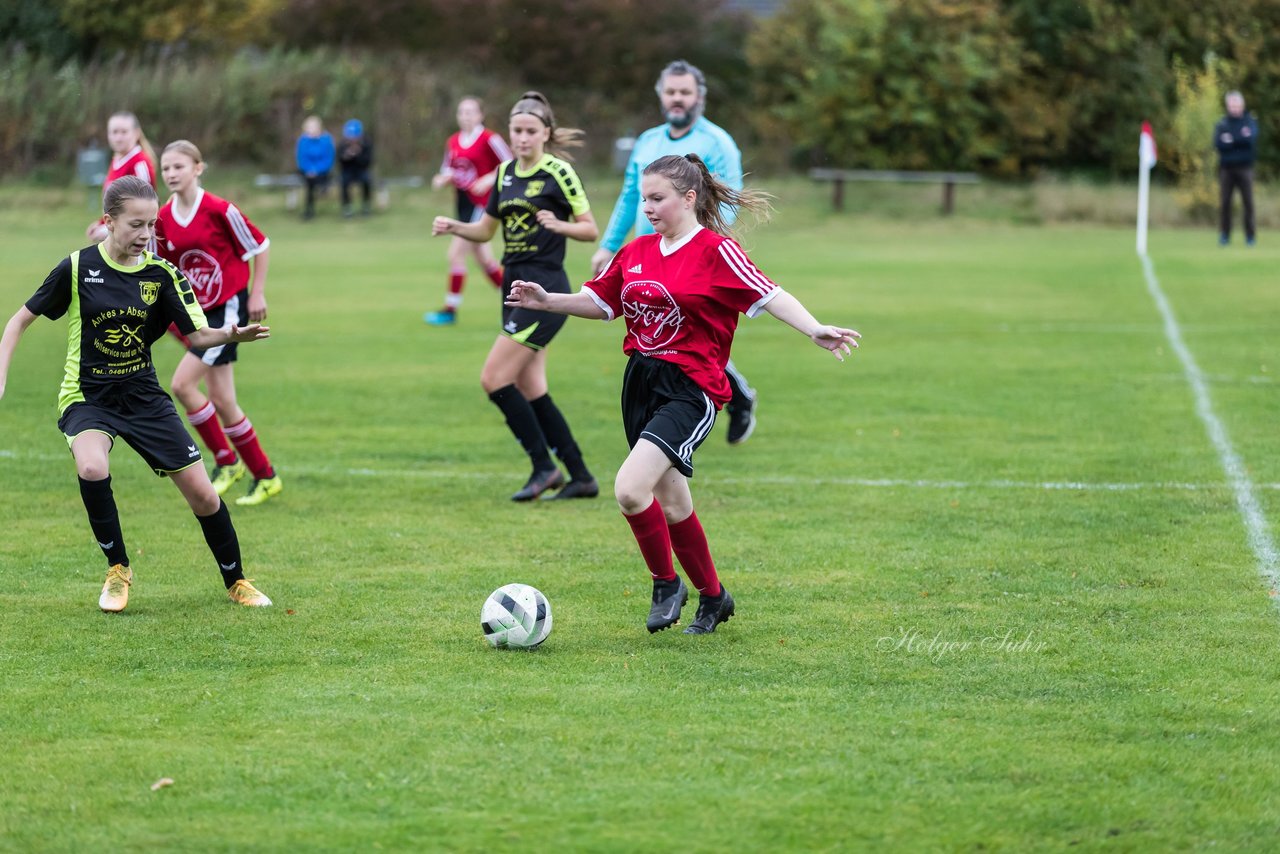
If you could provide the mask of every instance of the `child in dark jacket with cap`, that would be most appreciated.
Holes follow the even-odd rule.
[[[350,191],[351,185],[358,183],[362,189],[362,213],[367,216],[371,211],[371,187],[370,172],[373,152],[372,145],[364,132],[362,122],[357,119],[350,119],[344,124],[343,135],[339,148],[339,160],[341,167],[341,192],[344,218],[353,215]]]

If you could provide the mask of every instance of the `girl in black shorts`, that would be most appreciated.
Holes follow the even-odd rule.
[[[685,633],[708,634],[735,614],[735,601],[720,583],[704,532],[694,510],[688,480],[693,475],[693,453],[711,430],[717,410],[732,398],[725,370],[739,314],[755,317],[763,309],[841,358],[857,345],[858,332],[821,324],[796,300],[761,273],[727,232],[723,211],[744,207],[758,214],[768,212],[766,196],[750,191],[736,192],[714,178],[698,155],[663,156],[645,168],[641,182],[642,208],[657,233],[640,237],[623,247],[595,280],[588,282],[577,295],[553,291],[531,281],[513,281],[507,306],[609,320],[621,315],[625,320],[624,352],[630,355],[623,382],[622,407],[625,433],[631,452],[616,474],[615,495],[653,578],[653,594],[646,626],[652,633],[676,624],[689,592],[674,570],[672,550],[700,596],[697,615]]]
[[[532,278],[546,283],[548,290],[566,294],[571,291],[563,266],[566,238],[587,242],[596,240],[599,232],[580,182],[570,163],[545,151],[580,144],[581,131],[557,127],[549,103],[539,92],[526,92],[510,111],[509,139],[516,158],[502,163],[484,215],[474,223],[438,216],[433,223],[433,235],[452,234],[479,243],[488,242],[502,224],[504,240],[504,300],[514,280]],[[586,466],[568,424],[548,393],[545,349],[564,323],[564,315],[503,305],[501,331],[487,358],[481,375],[481,384],[532,461],[532,471],[524,486],[511,499],[525,502],[562,486],[556,498],[597,497],[599,486]],[[553,450],[569,471],[569,484],[549,455]]]
[[[4,391],[9,365],[22,334],[40,314],[55,320],[69,313],[67,360],[59,401],[59,428],[70,446],[91,528],[110,566],[98,605],[105,612],[123,611],[133,579],[110,481],[109,454],[118,435],[157,473],[172,480],[197,516],[207,543],[217,561],[230,599],[240,605],[269,606],[272,602],[244,577],[238,538],[225,505],[212,486],[197,447],[157,379],[149,350],[172,323],[197,347],[208,348],[267,339],[269,330],[258,324],[210,329],[190,285],[172,265],[155,257],[147,248],[154,237],[159,205],[154,189],[140,177],[126,176],[108,185],[103,202],[107,235],[103,243],[79,250],[60,261],[39,289],[8,322],[0,342],[0,398]]]

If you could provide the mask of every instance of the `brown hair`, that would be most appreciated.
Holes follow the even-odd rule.
[[[735,211],[744,209],[752,213],[758,221],[767,221],[772,211],[771,195],[757,190],[735,190],[717,179],[709,170],[705,162],[695,153],[684,155],[669,155],[661,157],[649,164],[643,171],[643,175],[658,174],[670,180],[677,193],[682,195],[691,189],[696,193],[695,212],[699,224],[725,236],[732,232],[724,210],[725,206]]]
[[[159,202],[154,188],[146,181],[131,174],[117,179],[108,185],[104,193],[103,204],[103,211],[106,216],[113,217],[120,215],[126,201],[130,199],[137,199]]]
[[[127,119],[131,121],[138,132],[139,145],[150,162],[153,175],[158,172],[159,163],[153,148],[146,136],[137,117],[134,113],[127,111],[117,111],[110,116],[109,119],[118,117]]]
[[[551,107],[546,97],[537,91],[526,91],[517,101],[510,111],[510,117],[520,114],[533,115],[552,131],[547,146],[554,148],[557,155],[565,159],[571,159],[565,149],[582,145],[586,134],[581,129],[557,127]]]

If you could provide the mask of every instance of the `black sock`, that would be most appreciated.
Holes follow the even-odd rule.
[[[120,525],[118,512],[111,486],[111,477],[102,480],[92,481],[79,478],[81,494],[93,533],[107,560],[109,565],[121,564],[128,567],[129,563]]]
[[[219,509],[213,515],[196,517],[202,528],[205,539],[219,566],[226,587],[230,588],[235,582],[244,578],[238,538],[225,503],[220,501]]]
[[[573,480],[585,481],[593,479],[584,462],[579,448],[564,417],[550,396],[546,395],[529,402],[546,439],[552,450],[565,464]]]
[[[533,408],[513,383],[489,394],[490,400],[503,412],[508,426],[530,458],[535,471],[546,471],[556,467],[549,455],[547,442]]]

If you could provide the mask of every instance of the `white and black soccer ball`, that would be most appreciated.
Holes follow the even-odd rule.
[[[490,645],[500,648],[532,648],[544,641],[552,629],[552,614],[549,602],[542,592],[531,586],[512,582],[499,588],[486,599],[481,612],[481,625],[486,639]]]

